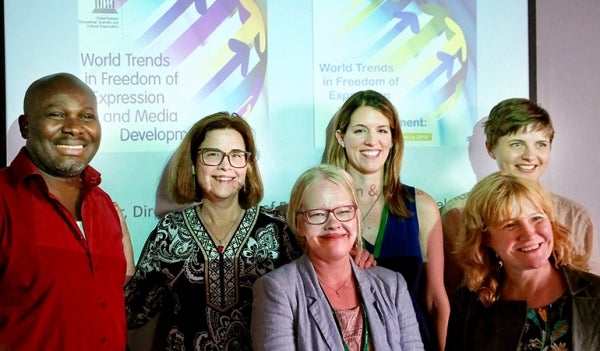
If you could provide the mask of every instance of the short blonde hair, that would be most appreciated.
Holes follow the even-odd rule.
[[[302,173],[295,183],[292,189],[286,215],[288,225],[296,237],[297,241],[306,250],[305,239],[301,234],[298,225],[297,219],[300,213],[304,210],[304,201],[308,187],[320,180],[327,180],[337,185],[346,193],[350,196],[352,203],[357,209],[356,217],[357,223],[357,245],[361,246],[362,240],[360,211],[358,207],[356,192],[353,179],[349,173],[342,169],[336,166],[323,164],[313,167]]]

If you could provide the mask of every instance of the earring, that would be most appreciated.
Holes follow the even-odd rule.
[[[501,269],[502,269],[503,265],[503,263],[500,257],[496,254],[495,255],[495,256],[498,262],[498,268]]]
[[[195,175],[195,167],[196,166],[192,165],[192,175],[196,176]]]

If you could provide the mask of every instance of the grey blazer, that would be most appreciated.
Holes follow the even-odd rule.
[[[252,343],[255,351],[306,350],[343,350],[343,342],[335,322],[333,313],[319,284],[312,263],[305,254],[298,259],[275,270],[258,279],[254,284],[252,318],[251,323]],[[365,270],[360,269],[350,260],[363,299],[369,326],[369,335],[376,351],[391,350],[424,350],[414,310],[405,280],[400,274],[381,267],[375,267]]]

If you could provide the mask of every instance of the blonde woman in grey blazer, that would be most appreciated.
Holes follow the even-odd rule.
[[[360,214],[357,205],[353,181],[349,174],[334,166],[321,165],[304,172],[294,185],[287,212],[288,224],[305,248],[305,253],[302,257],[259,278],[254,285],[251,330],[254,350],[348,350],[352,351],[365,350],[424,350],[414,310],[405,280],[399,273],[379,267],[363,270],[355,266],[349,253],[360,240]]]

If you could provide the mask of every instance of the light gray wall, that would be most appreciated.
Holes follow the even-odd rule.
[[[592,211],[597,228],[600,224],[600,186],[596,177],[600,172],[600,130],[598,123],[600,116],[600,23],[600,1],[582,0],[537,0],[537,85],[538,102],[549,111],[554,121],[556,132],[550,167],[542,180],[545,185],[554,192],[568,197],[585,205]]]

